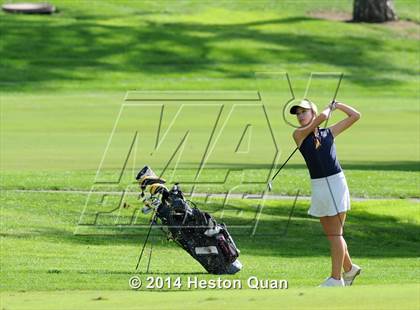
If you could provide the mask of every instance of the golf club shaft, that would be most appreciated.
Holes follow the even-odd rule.
[[[270,182],[272,182],[276,177],[282,169],[287,163],[298,149],[298,147],[296,147],[294,151],[291,153],[287,159],[278,170],[273,177],[272,177]]]
[[[269,183],[270,184],[271,184],[282,169],[287,163],[294,154],[299,148],[300,147],[296,147],[295,149],[290,155],[287,159],[271,179]],[[334,102],[338,93],[338,90],[341,84],[341,81],[343,77],[343,72],[340,76],[338,83],[332,102]],[[329,117],[330,117],[332,111],[330,109],[329,113],[324,129],[327,127]]]
[[[344,226],[339,214],[338,208],[332,191],[331,186],[329,182],[328,177],[326,177],[326,182],[337,214],[342,230],[341,234],[344,234]],[[343,77],[343,72],[340,76],[335,93],[333,98],[331,102],[335,102],[336,97],[338,93],[339,88]],[[332,113],[332,109],[330,108],[327,119],[325,123],[324,130],[327,128],[328,122],[330,117]],[[320,166],[325,176],[325,170],[323,164],[321,160],[319,160]]]
[[[337,86],[334,96],[331,102],[335,102],[338,92],[339,88],[340,87],[343,76],[343,73],[341,73]],[[332,112],[331,108],[330,111],[329,111],[327,119],[325,123],[324,129],[327,128],[328,122]]]

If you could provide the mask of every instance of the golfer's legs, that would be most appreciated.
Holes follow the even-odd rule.
[[[352,261],[350,255],[348,251],[347,244],[343,236],[343,240],[345,245],[345,254],[344,258],[343,267],[344,271],[347,272],[351,270],[352,266]]]
[[[352,267],[352,262],[348,249],[347,244],[344,238],[344,236],[342,236],[343,241],[345,246],[345,254],[344,258],[343,267],[344,271],[349,272]],[[342,213],[342,217],[341,219],[342,223],[341,224],[343,228],[344,224],[346,217],[346,213]]]
[[[330,243],[332,263],[332,272],[331,276],[337,279],[341,279],[341,271],[343,267],[345,260],[347,249],[346,243],[343,237],[342,237],[344,221],[345,221],[346,213],[340,213],[339,215],[333,216],[321,217],[320,221],[323,227],[325,233]],[[349,255],[347,254],[346,266],[349,261],[351,262]]]

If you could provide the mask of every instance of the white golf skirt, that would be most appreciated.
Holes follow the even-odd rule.
[[[350,196],[345,176],[343,172],[342,172],[329,176],[325,178],[311,179],[312,191],[311,202],[311,206],[308,212],[308,214],[316,217],[333,216],[343,212],[350,210]]]

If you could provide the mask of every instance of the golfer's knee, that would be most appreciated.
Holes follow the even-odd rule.
[[[326,235],[329,241],[332,242],[338,242],[336,241],[342,242],[342,240],[344,240],[342,236],[342,234],[338,233],[331,233]]]

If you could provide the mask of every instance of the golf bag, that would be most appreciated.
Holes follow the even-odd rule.
[[[234,274],[241,270],[242,266],[238,259],[239,251],[236,246],[226,227],[223,223],[219,224],[211,215],[206,212],[201,211],[193,202],[186,200],[177,183],[169,190],[163,185],[165,181],[155,175],[151,169],[146,166],[138,174],[136,178],[139,182],[142,192],[140,197],[144,198],[144,190],[149,186],[150,196],[144,199],[143,213],[154,212],[168,238],[174,241],[202,265],[210,274]]]

